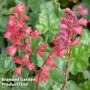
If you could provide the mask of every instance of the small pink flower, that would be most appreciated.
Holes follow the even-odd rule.
[[[9,19],[13,20],[11,19],[15,20],[17,18],[13,15],[11,15],[10,14]]]
[[[32,37],[39,38],[40,36],[39,31],[37,30],[33,31],[30,33],[31,38]]]
[[[46,44],[43,44],[37,48],[36,51],[40,56],[44,56],[44,52],[41,51],[44,50],[48,47],[47,46]]]
[[[88,10],[86,9],[82,9],[84,10],[80,10],[82,11],[79,13],[83,15],[88,14]]]
[[[8,23],[6,26],[6,30],[10,32],[12,32],[13,28],[14,27],[11,27]]]
[[[52,68],[48,66],[43,65],[45,66],[41,67],[42,72],[45,72],[43,71],[47,72]]]
[[[33,63],[29,63],[28,62],[27,67],[30,71],[33,70],[34,70],[35,64]]]
[[[17,23],[17,27],[20,28],[24,27],[24,21],[22,20],[18,20]]]
[[[22,66],[21,66],[17,68],[16,68],[14,72],[14,75],[21,76],[21,74]]]
[[[23,11],[27,9],[25,5],[23,3],[19,3],[15,8],[14,6],[14,10],[13,8],[14,12],[18,13],[22,13]]]
[[[28,43],[31,44],[32,42],[30,38],[28,38]]]
[[[19,17],[22,18],[27,21],[29,19],[28,16],[27,16],[23,14],[21,12]]]
[[[41,51],[46,49],[47,47],[47,45],[45,44],[43,44],[36,49],[40,51]]]
[[[64,24],[60,24],[60,28],[63,29],[67,29],[68,27]]]
[[[42,72],[40,75],[40,80],[41,78],[42,82],[46,82],[46,81],[49,77],[50,76],[48,72]]]
[[[12,45],[6,48],[6,49],[8,53],[11,57],[13,57],[16,51],[16,46]]]
[[[10,34],[12,33],[8,31],[8,33],[7,31],[4,35],[4,38],[10,39],[12,34]]]
[[[81,35],[83,31],[82,27],[80,26],[76,27],[78,28],[74,28],[74,29],[76,33],[76,34],[80,34]]]
[[[37,52],[41,57],[45,55],[44,52],[41,51],[37,51]]]
[[[82,10],[84,8],[84,4],[79,5],[76,9],[78,10]]]
[[[51,52],[50,56],[48,57],[53,58],[57,57],[56,56],[56,53],[55,52]]]
[[[17,21],[15,17],[16,16],[10,15],[12,16],[9,16],[8,24],[12,27],[16,25],[16,21]]]
[[[16,45],[22,45],[21,41],[19,39],[12,37],[14,38],[11,38],[13,44]]]
[[[64,10],[65,14],[65,15],[70,16],[70,15],[74,15],[74,12],[68,8],[67,8]]]
[[[23,64],[26,65],[27,65],[28,62],[29,64],[29,54],[28,53],[26,54],[22,57]]]
[[[21,64],[22,66],[23,63],[17,55],[14,59],[14,62],[18,64]]]
[[[30,34],[32,31],[32,27],[30,27],[24,26],[23,29],[25,30],[26,34]]]
[[[22,49],[24,49],[31,54],[32,53],[32,49],[30,48],[28,44],[24,44],[23,46],[22,44]]]
[[[75,45],[80,44],[80,40],[76,40],[72,42],[72,45]]]
[[[88,21],[86,19],[82,18],[79,20],[79,24],[87,26]]]
[[[57,55],[57,56],[61,57],[65,55],[66,51],[67,50],[62,50],[58,52]]]
[[[56,65],[54,61],[52,60],[54,59],[48,58],[46,62],[46,64],[50,65],[51,67],[55,67]]]

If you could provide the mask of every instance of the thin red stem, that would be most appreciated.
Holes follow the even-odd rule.
[[[70,60],[71,48],[71,46],[68,50],[67,62],[65,75],[65,79],[64,84],[60,90],[64,90],[65,87],[68,80],[69,74],[69,70]]]

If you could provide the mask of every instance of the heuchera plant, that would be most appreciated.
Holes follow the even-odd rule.
[[[45,82],[48,78],[50,76],[49,74],[49,70],[53,68],[58,68],[59,70],[59,67],[55,64],[54,60],[57,56],[58,57],[66,56],[67,62],[65,76],[65,80],[64,84],[61,89],[62,90],[64,90],[64,88],[68,79],[68,70],[70,62],[70,57],[72,46],[75,45],[80,44],[80,40],[76,38],[77,35],[81,35],[83,31],[83,25],[86,26],[87,24],[87,20],[84,18],[78,19],[75,13],[76,12],[74,12],[68,8],[67,8],[64,10],[65,16],[61,17],[61,24],[59,26],[60,30],[57,34],[53,39],[53,42],[55,45],[50,53],[38,71],[35,67],[36,65],[36,64],[32,62],[31,58],[30,57],[33,52],[31,47],[30,47],[32,44],[32,40],[29,38],[38,38],[40,37],[39,30],[32,30],[32,27],[25,25],[25,21],[27,21],[29,17],[22,13],[27,9],[27,8],[22,2],[15,7],[13,9],[13,15],[10,15],[9,18],[8,23],[6,27],[7,31],[3,36],[12,42],[12,45],[7,47],[6,49],[8,53],[13,59],[15,63],[21,65],[15,69],[14,74],[20,76],[21,76],[21,72],[23,68],[23,67],[27,67],[29,71],[33,71],[35,72],[35,76],[36,90],[38,90],[38,83],[40,78],[42,82]],[[44,51],[47,47],[47,45],[45,44],[43,44],[37,48],[36,51],[40,56],[44,56],[44,54],[43,49]],[[89,12],[85,9],[84,11],[82,6],[80,6],[76,8],[78,9],[76,10],[83,10],[79,13],[82,14],[86,14]],[[26,51],[25,55],[23,57],[19,57],[18,53],[22,52],[23,50]]]

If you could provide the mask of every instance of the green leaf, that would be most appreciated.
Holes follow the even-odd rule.
[[[80,90],[90,90],[90,79],[89,81],[85,81],[84,84],[82,83],[78,86],[82,89]]]
[[[9,15],[11,13],[10,10],[6,10],[6,9],[2,11],[0,13],[2,15]]]
[[[60,83],[63,82],[64,82],[64,78],[65,78],[63,73],[57,69],[53,68],[54,69],[50,70],[50,74],[52,79],[53,80]]]
[[[37,0],[39,1],[35,0],[28,0],[28,7],[29,5],[34,12],[39,12],[40,10],[40,5],[46,1],[47,0]],[[37,9],[37,7],[38,7],[38,8]]]
[[[86,71],[83,72],[83,74],[84,78],[90,80],[90,72],[86,70]]]
[[[66,61],[64,57],[63,58],[59,58],[59,57],[55,59],[55,62],[59,68],[60,69],[56,68],[52,68],[54,69],[50,70],[50,74],[53,81],[54,80],[55,82],[62,83],[63,83],[65,78],[65,73],[64,73],[66,69]]]
[[[8,71],[13,71],[15,68],[16,67],[14,63],[12,58],[6,55],[2,54],[0,56],[0,74],[4,75],[2,74],[6,75],[4,74]]]
[[[50,32],[54,34],[55,35],[59,30],[58,26],[60,22],[59,17],[60,17],[61,9],[59,8],[59,4],[56,3],[52,1],[51,2],[47,2],[42,4],[40,8],[41,9],[41,13],[39,15],[39,22],[40,23],[36,24],[36,28],[40,29],[42,33],[44,33],[48,32],[49,33]],[[44,6],[44,7],[43,8],[43,6]]]
[[[78,72],[82,72],[87,69],[88,65],[88,62],[86,60],[80,59],[74,60],[76,59],[72,60],[71,59],[69,71],[73,74],[76,74]]]
[[[0,32],[4,33],[6,31],[6,27],[5,29],[7,22],[8,24],[8,18],[5,16],[0,16]]]
[[[28,78],[29,72],[30,71],[26,68],[23,68],[21,74],[22,77],[24,78]]]
[[[71,54],[71,58],[70,67],[69,69],[72,74],[76,74],[78,72],[82,72],[86,70],[89,64],[88,62],[88,58],[90,54],[90,38],[89,40],[90,34],[87,30],[88,29],[85,29],[81,38],[81,44],[79,45],[73,46]]]
[[[1,34],[0,37],[1,40],[0,43],[0,48],[3,48],[5,45],[4,38]]]
[[[65,90],[77,90],[77,86],[75,82],[71,81],[68,81],[65,87]]]
[[[38,38],[31,38],[32,42],[31,47],[33,51],[34,53],[35,51],[38,47],[40,45],[44,42],[43,41],[42,37]]]
[[[29,13],[30,17],[28,21],[28,24],[33,26],[34,28],[35,26],[38,21],[39,13],[41,12],[40,8],[41,4],[42,4],[47,0],[28,0],[28,5],[30,8],[31,12]],[[37,7],[38,7],[38,8],[37,9]]]
[[[53,81],[50,77],[46,82],[42,83],[43,82],[39,82],[39,90],[52,90],[53,82]]]
[[[61,57],[57,57],[55,60],[55,61],[59,68],[61,68],[61,71],[65,71],[66,69],[66,62],[67,64],[65,57],[59,58]]]
[[[41,56],[37,54],[36,56],[37,58],[37,64],[40,68],[41,67],[44,61],[43,60]]]

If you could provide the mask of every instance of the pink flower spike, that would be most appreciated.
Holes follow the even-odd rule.
[[[76,40],[72,42],[72,45],[75,45],[80,44],[80,40]]]
[[[86,26],[87,26],[88,21],[86,19],[82,18],[79,20],[79,24]]]
[[[21,71],[23,67],[21,66],[17,68],[16,68],[14,72],[14,75],[16,75],[20,77],[21,75]]]
[[[16,46],[12,45],[6,48],[6,49],[8,53],[11,57],[13,57],[16,51]]]

